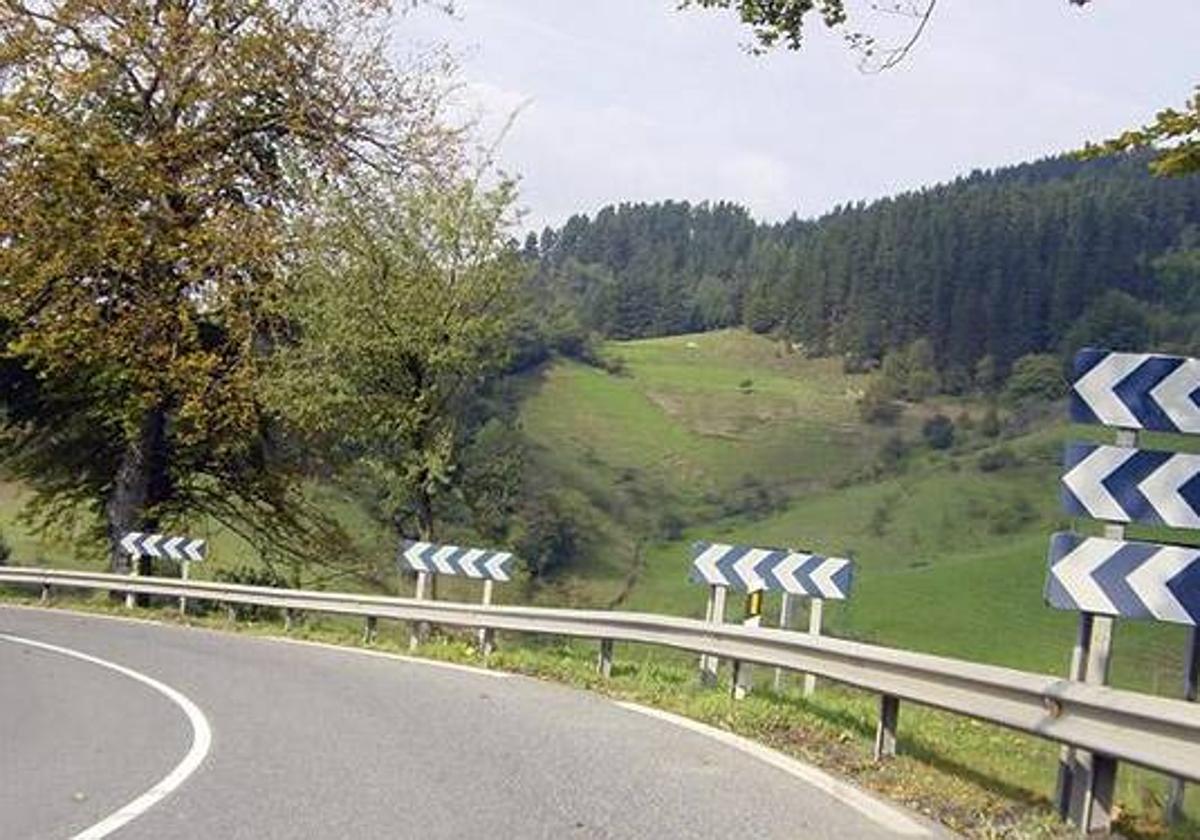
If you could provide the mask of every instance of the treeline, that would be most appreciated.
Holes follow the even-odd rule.
[[[1192,349],[1200,345],[1200,293],[1200,177],[1157,178],[1148,173],[1146,156],[1129,155],[1088,162],[1062,157],[967,176],[946,184],[869,203],[844,206],[818,219],[758,225],[739,205],[677,202],[609,206],[592,217],[580,215],[525,241],[525,256],[537,264],[537,284],[571,304],[585,327],[614,338],[645,337],[738,325],[787,337],[813,355],[839,353],[870,366],[890,351],[924,338],[931,346],[940,377],[950,390],[969,384],[982,359],[1003,378],[1017,359],[1030,353],[1061,352],[1085,342]]]

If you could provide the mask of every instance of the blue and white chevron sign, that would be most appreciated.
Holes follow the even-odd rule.
[[[509,581],[513,555],[509,553],[415,541],[404,541],[400,551],[400,562],[415,571],[449,575],[460,575],[477,579],[489,579],[497,581]]]
[[[1071,533],[1057,533],[1052,538],[1044,600],[1052,607],[1126,618],[1151,619],[1193,626],[1200,625],[1200,549],[1185,547],[1087,537]]]
[[[1178,528],[1200,528],[1200,454],[1175,453],[1082,443],[1068,444],[1064,460],[1066,471],[1062,478],[1063,503],[1066,512],[1109,522],[1138,522]]]
[[[785,550],[700,542],[693,546],[692,580],[748,591],[777,590],[803,596],[840,600],[848,597],[852,579],[853,564],[848,560]]]
[[[206,548],[205,540],[151,533],[129,532],[120,540],[120,545],[125,552],[135,559],[145,556],[153,558],[167,558],[179,561],[193,561],[198,562],[203,560]]]
[[[1071,416],[1074,421],[1128,429],[1200,434],[1200,359],[1151,354],[1123,353],[1085,348],[1075,356]]]

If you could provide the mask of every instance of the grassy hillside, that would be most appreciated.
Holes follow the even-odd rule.
[[[858,573],[853,599],[826,611],[831,632],[903,647],[1048,672],[1063,672],[1074,636],[1075,615],[1046,608],[1041,598],[1049,533],[1072,525],[1059,508],[1057,480],[1062,443],[1069,437],[1104,437],[1105,431],[1072,428],[1054,419],[1064,413],[1053,408],[1044,420],[1010,425],[999,440],[960,427],[953,450],[933,453],[920,441],[920,421],[938,410],[957,419],[980,416],[983,406],[956,399],[909,407],[896,430],[863,426],[854,404],[868,377],[845,375],[837,360],[809,360],[772,341],[738,331],[610,344],[609,357],[624,360],[620,376],[567,362],[545,371],[522,409],[525,432],[539,447],[543,470],[583,493],[591,522],[605,523],[588,554],[605,560],[603,575],[587,565],[568,574],[570,595],[589,603],[617,602],[620,607],[702,616],[706,592],[686,580],[691,540],[706,539],[798,547],[855,557]],[[1115,683],[1172,694],[1178,691],[1185,634],[1178,628],[1128,622],[1118,625],[1113,677]],[[885,438],[899,434],[907,449],[899,458],[880,455]],[[741,605],[730,604],[729,619],[735,619]]]

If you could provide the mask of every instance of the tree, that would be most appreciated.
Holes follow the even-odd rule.
[[[953,421],[946,415],[939,413],[927,419],[922,426],[922,435],[930,447],[937,450],[943,450],[948,449],[953,445],[955,436],[955,426]]]
[[[758,0],[683,0],[681,7],[696,6],[704,8],[732,9],[737,12],[742,22],[750,27],[759,49],[769,49],[783,42],[789,49],[799,49],[802,43],[803,25],[810,13],[818,13],[827,27],[834,27],[842,24],[847,20],[843,0],[777,0],[773,2],[762,2]]]
[[[1165,252],[1151,262],[1157,285],[1156,291],[1159,301],[1173,310],[1200,311],[1200,228],[1186,230],[1181,246]]]
[[[1136,149],[1151,147],[1159,149],[1158,155],[1150,166],[1157,175],[1174,176],[1200,172],[1200,86],[1192,99],[1185,103],[1183,110],[1168,108],[1159,112],[1153,122],[1143,127],[1126,131],[1117,137],[1098,144],[1088,144],[1083,154],[1093,157]]]
[[[367,471],[398,527],[412,519],[419,539],[433,539],[437,496],[455,485],[465,431],[464,407],[488,374],[503,367],[522,273],[521,257],[507,235],[514,192],[511,182],[485,189],[480,174],[456,170],[418,179],[381,179],[326,189],[294,231],[298,257],[288,273],[280,314],[289,327],[273,363],[267,391],[270,404],[318,450],[337,453],[339,464]]]
[[[1051,354],[1029,354],[1018,359],[1014,364],[1007,388],[1008,396],[1013,400],[1019,402],[1030,400],[1051,400],[1060,398],[1065,394],[1067,385],[1063,375],[1061,360]]]
[[[125,531],[152,528],[161,518],[187,511],[238,519],[279,524],[288,489],[269,470],[268,422],[256,393],[269,300],[275,294],[287,220],[296,210],[297,184],[309,178],[337,179],[362,166],[403,172],[440,155],[445,135],[437,121],[440,81],[426,66],[400,72],[386,58],[379,28],[386,5],[369,0],[334,0],[318,5],[296,0],[162,0],[0,0],[0,298],[6,399],[20,397],[6,424],[17,471],[50,510],[83,503],[105,523],[115,571],[128,563],[115,544]],[[43,456],[73,452],[65,461]]]
[[[1120,351],[1147,351],[1158,345],[1159,339],[1149,312],[1149,305],[1117,290],[1109,290],[1094,301],[1065,335],[1063,345],[1069,354],[1081,348],[1091,346]]]
[[[867,423],[883,425],[893,425],[898,421],[903,411],[903,405],[895,400],[895,390],[880,376],[867,385],[858,403],[859,414],[862,420]]]

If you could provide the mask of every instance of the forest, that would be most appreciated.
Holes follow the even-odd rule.
[[[608,206],[592,216],[574,215],[561,227],[527,237],[523,253],[537,264],[535,284],[575,307],[585,328],[619,339],[668,335],[739,325],[788,338],[812,356],[843,354],[865,367],[875,366],[890,351],[926,339],[947,391],[970,388],[982,361],[990,376],[1006,377],[1018,358],[1032,353],[1063,353],[1091,342],[1121,349],[1197,350],[1200,343],[1200,177],[1158,178],[1149,173],[1146,155],[1134,154],[1084,161],[1066,155],[997,170],[977,171],[949,183],[872,202],[839,207],[818,219],[759,224],[738,204],[670,202]]]

